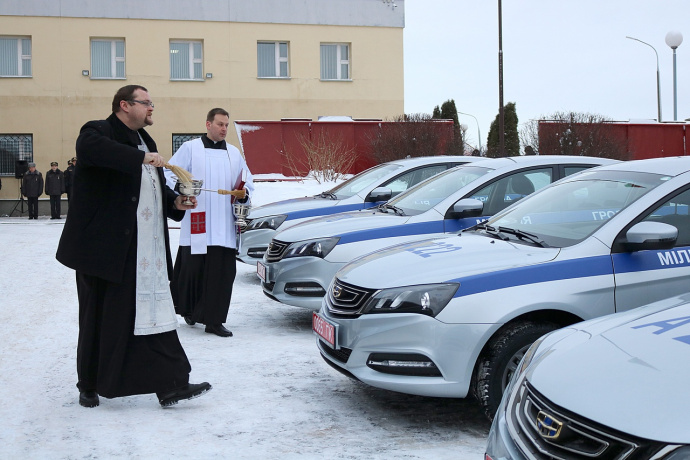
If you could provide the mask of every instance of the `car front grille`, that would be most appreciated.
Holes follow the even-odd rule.
[[[326,297],[326,305],[330,313],[339,316],[347,316],[349,317],[361,315],[361,311],[367,302],[371,297],[375,291],[358,287],[342,282],[336,278],[329,288]]]
[[[541,460],[551,459],[564,460],[587,459],[627,460],[648,459],[661,449],[662,445],[613,430],[560,408],[549,401],[523,380],[520,386],[511,396],[507,412],[507,422],[511,436],[525,456],[530,459]]]
[[[286,250],[289,245],[289,243],[279,241],[274,239],[270,243],[266,253],[266,260],[269,262],[276,262],[281,260]]]

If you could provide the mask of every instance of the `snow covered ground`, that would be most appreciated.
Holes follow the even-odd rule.
[[[330,368],[319,356],[311,330],[311,312],[272,301],[263,295],[252,265],[239,264],[227,326],[235,335],[224,339],[204,332],[203,326],[189,327],[180,319],[179,336],[192,365],[191,382],[209,381],[214,390],[198,399],[183,402],[169,409],[161,409],[154,394],[102,400],[99,408],[87,409],[79,406],[75,370],[78,309],[73,272],[56,262],[54,255],[64,222],[42,217],[33,222],[26,217],[0,218],[0,323],[2,330],[0,361],[0,458],[47,459],[167,458],[300,459],[481,459],[490,425],[473,399],[457,400],[411,396],[373,388],[351,380]],[[301,182],[259,182],[253,200],[253,205],[318,193],[334,186],[309,180]],[[171,228],[173,255],[177,246],[180,231]]]

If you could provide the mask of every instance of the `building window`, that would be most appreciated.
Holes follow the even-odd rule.
[[[15,164],[17,160],[25,160],[29,162],[33,161],[33,138],[32,134],[0,134],[0,176],[5,175],[15,175]]]
[[[91,39],[91,78],[100,79],[125,79],[125,43],[123,39],[115,39],[111,40],[105,39]]]
[[[257,56],[258,78],[285,78],[289,77],[288,55],[288,42],[257,42]]]
[[[350,80],[350,67],[349,44],[321,44],[321,80]]]
[[[0,77],[32,77],[32,61],[31,59],[32,47],[31,37],[0,37]]]
[[[203,80],[203,61],[202,42],[198,41],[170,41],[170,80]]]
[[[173,156],[184,142],[198,138],[202,137],[206,133],[198,133],[196,134],[172,134],[172,150]]]

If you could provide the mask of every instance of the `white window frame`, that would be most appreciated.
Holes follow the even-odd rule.
[[[349,43],[321,43],[320,47],[322,51],[324,46],[336,46],[336,78],[326,78],[324,75],[323,51],[320,55],[321,57],[320,68],[320,79],[323,81],[351,81],[351,67],[350,63],[351,47]],[[341,75],[343,66],[346,66],[347,72],[346,76]],[[343,49],[347,49],[347,59],[343,59]]]
[[[169,52],[172,54],[177,51],[172,49],[172,44],[187,44],[189,48],[188,51],[188,70],[190,77],[186,78],[174,77],[173,74],[172,62],[170,68],[170,81],[204,81],[203,58],[203,41],[197,40],[170,40]],[[200,53],[199,57],[194,55],[194,45],[199,45]],[[198,75],[195,74],[195,64],[200,64],[200,70]]]
[[[257,41],[257,78],[290,78],[290,74],[289,57],[290,53],[289,48],[289,42],[285,41]],[[259,44],[274,44],[274,63],[275,65],[273,75],[261,75],[259,68],[261,60],[259,54]],[[280,55],[280,49],[281,45],[285,45],[287,53],[287,56],[284,57]],[[285,63],[286,71],[285,75],[281,75],[281,64]]]
[[[32,55],[30,54],[32,51],[32,38],[29,36],[0,36],[3,40],[12,40],[16,41],[17,51],[17,74],[0,74],[0,77],[21,77],[25,78],[32,77]],[[29,54],[24,54],[23,43],[26,39],[28,42]],[[24,66],[28,61],[28,73],[24,73]]]
[[[122,38],[115,39],[99,38],[91,38],[91,79],[119,79],[121,80],[126,79],[126,66],[125,62],[126,51],[125,40]],[[93,44],[96,42],[106,42],[110,43],[111,51],[110,58],[110,75],[107,76],[103,75],[98,75],[94,72],[93,49]],[[117,76],[117,63],[123,63],[123,76]],[[117,56],[117,44],[122,43],[123,56]]]

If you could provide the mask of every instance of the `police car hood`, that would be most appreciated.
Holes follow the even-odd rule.
[[[273,215],[288,214],[292,212],[316,209],[321,208],[330,207],[338,205],[340,201],[322,197],[316,195],[313,196],[291,199],[270,203],[262,206],[252,207],[248,216],[251,219],[259,218]]]
[[[293,242],[317,238],[334,236],[366,230],[370,230],[403,224],[409,220],[410,216],[397,216],[391,211],[387,213],[378,212],[372,209],[333,214],[308,220],[279,232],[274,238],[284,242]]]
[[[476,234],[470,232],[441,238],[428,239],[394,246],[357,258],[342,268],[335,276],[343,282],[366,288],[375,289],[451,281],[474,275],[547,262],[555,258],[559,252],[560,248],[543,248],[512,241],[504,241],[487,236]]]
[[[576,332],[561,330],[551,335],[557,338],[561,335],[566,337],[538,351],[527,374],[527,378],[534,388],[555,405],[612,428],[641,437],[671,443],[690,443],[690,431],[688,427],[690,367],[690,295],[686,294],[625,312],[574,325]],[[550,335],[546,342],[554,340]]]

